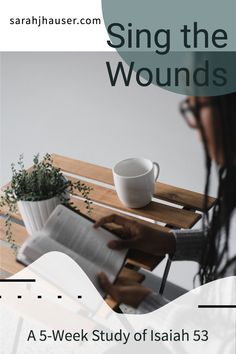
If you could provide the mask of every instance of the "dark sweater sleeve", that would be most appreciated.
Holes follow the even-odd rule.
[[[180,261],[180,260],[187,261],[193,261],[200,262],[201,256],[206,244],[206,237],[203,232],[202,230],[171,230],[174,235],[176,239],[176,249],[175,253],[173,257],[173,260]]]
[[[206,238],[202,230],[172,230],[171,232],[173,233],[176,239],[176,250],[172,260],[181,261],[179,260],[194,261],[199,262],[206,243]],[[152,293],[144,299],[139,306],[136,311],[137,314],[147,313],[155,310],[167,304],[169,301],[165,298],[159,294],[155,293]]]

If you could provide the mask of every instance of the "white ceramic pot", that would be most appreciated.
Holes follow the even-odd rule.
[[[36,232],[42,229],[42,228],[45,224],[48,218],[52,212],[58,204],[61,204],[60,200],[57,196],[47,200],[39,201],[18,201],[17,205],[20,212],[25,225],[27,231],[29,235],[33,235]]]

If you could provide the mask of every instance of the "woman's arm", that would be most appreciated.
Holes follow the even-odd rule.
[[[114,223],[121,226],[121,230],[120,240],[112,241],[107,246],[113,249],[119,249],[130,248],[140,250],[153,255],[162,256],[166,254],[173,255],[173,260],[186,260],[199,262],[201,257],[202,251],[204,250],[206,239],[202,231],[196,230],[173,230],[170,232],[163,230],[158,230],[142,224],[142,223],[114,214],[103,218],[96,222],[95,228],[108,223]]]
[[[113,249],[125,249],[129,248],[133,249],[140,250],[147,253],[158,256],[164,256],[167,254],[174,254],[175,250],[175,245],[176,241],[173,233],[163,230],[158,230],[150,226],[145,225],[137,221],[131,220],[119,215],[113,214],[106,217],[102,218],[95,223],[94,227],[97,228],[104,225],[108,223],[112,223],[116,224],[120,226],[120,239],[110,241],[107,246]]]
[[[141,250],[154,255],[164,255],[168,253],[173,255],[173,260],[179,260],[200,261],[201,255],[205,246],[206,239],[202,231],[196,230],[173,230],[170,232],[160,231],[144,225],[138,222],[114,214],[101,219],[95,224],[95,228],[103,225],[107,223],[114,223],[121,226],[121,236],[120,240],[112,241],[107,246],[113,249],[133,248]],[[158,294],[154,293],[149,289],[144,288],[141,284],[132,284],[125,282],[117,284],[111,284],[105,274],[100,274],[99,277],[100,284],[104,291],[112,296],[116,301],[127,304],[134,307],[138,307],[137,313],[144,313],[152,311],[168,303],[168,301]]]

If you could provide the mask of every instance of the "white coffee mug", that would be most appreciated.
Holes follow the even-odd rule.
[[[159,164],[150,160],[142,158],[128,158],[130,159],[123,160],[116,164],[113,169],[113,174],[114,182],[117,194],[119,198],[123,204],[130,208],[140,208],[145,206],[151,202],[154,193],[155,183],[158,178],[160,170]]]

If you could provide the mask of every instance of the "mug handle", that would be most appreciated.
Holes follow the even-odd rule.
[[[160,172],[160,166],[157,162],[153,162],[154,167],[155,171],[154,173],[155,177],[154,176],[155,182],[156,182],[159,176]]]

